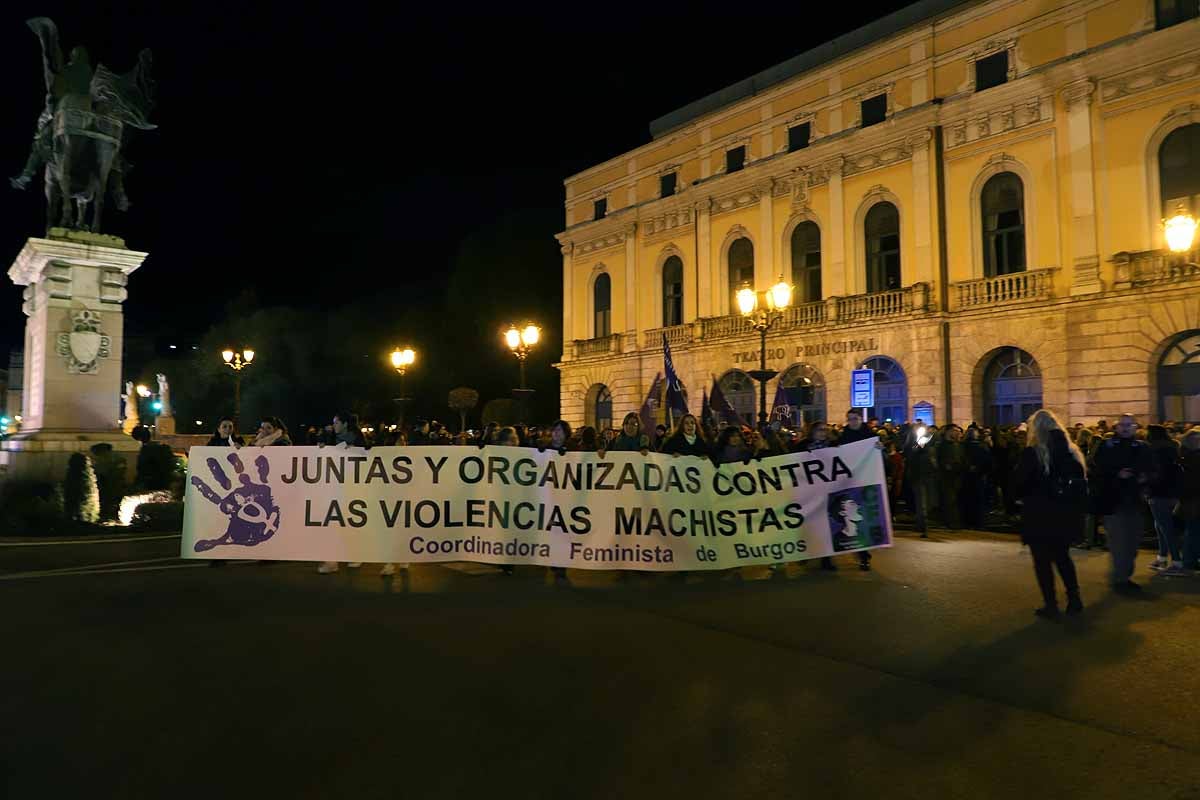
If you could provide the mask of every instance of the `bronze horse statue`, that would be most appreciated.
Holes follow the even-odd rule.
[[[116,75],[101,64],[93,70],[84,47],[73,48],[68,62],[63,62],[55,24],[47,18],[35,18],[27,23],[41,41],[47,90],[46,105],[38,121],[33,148],[22,174],[11,181],[16,188],[24,189],[43,163],[48,212],[46,225],[99,233],[106,199],[111,191],[121,211],[130,206],[124,191],[124,173],[129,169],[122,150],[130,129],[153,129],[147,118],[153,103],[153,84],[149,76],[150,52],[143,49],[136,67],[124,75]]]

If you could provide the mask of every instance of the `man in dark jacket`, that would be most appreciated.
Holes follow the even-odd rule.
[[[968,467],[967,455],[962,442],[962,430],[958,425],[950,424],[944,430],[945,439],[938,446],[936,459],[942,493],[942,508],[946,526],[952,530],[962,529],[961,498],[964,475]]]
[[[1115,427],[1116,434],[1100,447],[1096,455],[1096,471],[1095,492],[1098,502],[1098,511],[1104,516],[1104,527],[1108,539],[1112,565],[1111,579],[1114,590],[1123,593],[1136,592],[1141,588],[1131,580],[1135,566],[1137,550],[1144,526],[1141,485],[1147,481],[1149,469],[1149,448],[1134,437],[1137,425],[1133,416],[1126,414],[1121,417]]]
[[[839,446],[870,439],[878,440],[878,436],[864,424],[862,414],[856,409],[851,408],[846,414],[846,424],[840,434],[837,444]],[[869,550],[858,551],[858,556],[861,570],[870,571],[871,554]]]

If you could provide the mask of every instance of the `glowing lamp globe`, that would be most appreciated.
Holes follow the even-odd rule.
[[[1168,247],[1172,252],[1179,253],[1188,252],[1192,247],[1195,237],[1197,226],[1197,220],[1185,211],[1181,206],[1173,216],[1164,222],[1164,232]]]
[[[521,343],[521,334],[514,325],[503,334],[507,345],[511,350],[517,350]]]
[[[234,356],[234,352],[228,349],[224,349],[221,354],[223,361],[226,363],[230,363]]]
[[[788,284],[781,279],[778,283],[771,287],[767,296],[769,306],[774,310],[781,310],[790,306],[792,299],[792,286]]]
[[[251,363],[254,359],[255,355],[255,351],[251,349],[243,349],[243,358],[246,363]]]
[[[757,293],[752,289],[747,287],[739,290],[736,295],[736,299],[739,310],[744,315],[750,315],[757,309]]]
[[[521,332],[521,340],[528,348],[536,345],[540,337],[540,329],[535,325],[531,324],[527,324],[525,328]]]

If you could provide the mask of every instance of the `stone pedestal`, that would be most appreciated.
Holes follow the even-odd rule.
[[[140,445],[121,431],[119,418],[121,389],[123,326],[122,302],[126,299],[127,276],[141,265],[148,253],[127,250],[117,237],[53,229],[47,238],[30,238],[9,271],[11,280],[25,287],[23,309],[27,317],[24,344],[24,400],[21,432],[0,443],[0,472],[3,476],[62,480],[70,453],[89,450],[95,443],[109,442],[117,452],[136,453]]]

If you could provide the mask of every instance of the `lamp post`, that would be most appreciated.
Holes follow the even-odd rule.
[[[391,364],[400,377],[400,396],[394,399],[398,406],[399,412],[399,427],[403,429],[404,415],[404,406],[409,400],[404,391],[404,379],[407,369],[415,363],[416,353],[411,347],[395,347],[390,356]]]
[[[224,364],[234,370],[235,380],[235,398],[234,421],[238,424],[240,416],[240,384],[242,370],[250,366],[255,357],[255,350],[244,347],[239,353],[227,348],[221,353]]]
[[[1196,219],[1180,204],[1173,216],[1163,221],[1164,232],[1168,248],[1171,252],[1180,255],[1189,253],[1194,245],[1198,224]]]
[[[525,362],[529,353],[538,342],[540,338],[540,327],[528,321],[519,328],[514,325],[510,325],[503,335],[506,344],[519,361],[520,388],[512,391],[517,402],[518,424],[524,424],[525,407],[528,396],[534,392],[527,388],[526,379]]]
[[[783,312],[791,303],[793,287],[785,282],[781,274],[779,282],[763,293],[765,301],[760,303],[759,294],[747,286],[738,291],[736,298],[739,309],[742,314],[760,334],[760,369],[749,371],[748,375],[760,383],[759,424],[764,428],[767,422],[766,397],[766,383],[778,374],[776,370],[768,370],[766,366],[766,342],[767,332],[773,323],[783,316]]]

